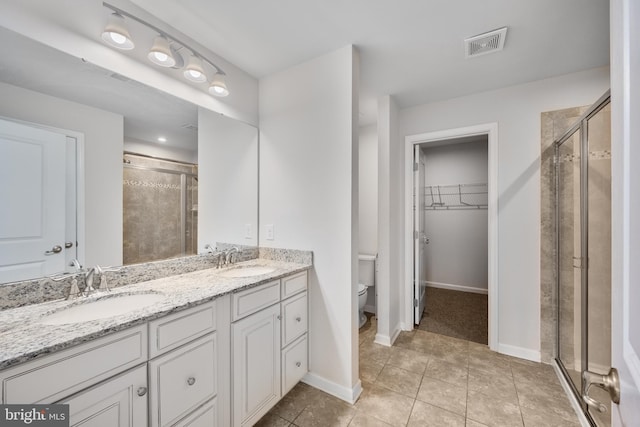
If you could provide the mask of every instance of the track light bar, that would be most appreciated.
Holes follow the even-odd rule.
[[[225,80],[226,73],[217,65],[188,45],[150,23],[103,1],[103,6],[115,12],[110,17],[109,21],[102,34],[103,41],[113,47],[124,50],[130,50],[134,48],[134,44],[126,27],[125,17],[133,20],[158,33],[148,54],[148,59],[158,66],[180,68],[185,64],[183,58],[172,45],[180,45],[177,49],[184,48],[192,53],[184,70],[184,78],[196,83],[202,83],[207,81],[207,76],[203,64],[207,64],[215,70],[215,74],[209,86],[209,94],[223,97],[229,95]]]

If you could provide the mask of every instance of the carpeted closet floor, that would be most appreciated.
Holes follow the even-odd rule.
[[[426,306],[418,329],[452,337],[484,344],[488,344],[488,295],[456,291],[427,287],[426,292]]]

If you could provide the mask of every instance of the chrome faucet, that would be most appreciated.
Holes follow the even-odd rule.
[[[238,254],[239,253],[241,252],[239,248],[237,247],[232,247],[224,252],[225,261],[223,262],[226,264],[232,264],[233,262],[233,254]],[[237,257],[237,255],[236,255],[236,259]]]
[[[204,247],[206,254],[210,254],[216,264],[216,268],[220,268],[225,265],[228,261],[228,251],[218,251],[217,248],[213,248],[210,244],[206,244]]]
[[[96,265],[96,266],[91,268],[86,272],[85,277],[85,287],[83,293],[84,296],[88,296],[96,290],[93,285],[95,280],[97,279],[96,276],[103,277],[103,271],[100,266]]]

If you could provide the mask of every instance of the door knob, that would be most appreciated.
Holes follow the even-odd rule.
[[[59,253],[62,251],[62,247],[60,245],[56,245],[49,251],[45,251],[44,255],[51,255]]]
[[[601,388],[609,393],[612,402],[618,404],[620,400],[620,385],[618,373],[615,368],[611,368],[606,375],[599,374],[589,371],[584,371],[582,374],[584,385],[584,392],[582,396],[583,400],[586,404],[602,413],[607,411],[606,405],[592,398],[588,394],[591,386],[595,386]]]

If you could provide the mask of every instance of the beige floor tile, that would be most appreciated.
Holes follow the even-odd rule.
[[[416,401],[413,407],[409,420],[408,427],[465,427],[465,419],[463,415],[457,414],[435,406],[420,401]]]
[[[382,370],[375,383],[376,385],[381,386],[415,399],[417,393],[420,387],[422,376],[423,375],[412,372],[387,364]]]
[[[268,413],[255,424],[255,427],[288,427],[292,425],[289,421],[282,418],[270,412]]]
[[[551,426],[556,427],[580,427],[580,423],[574,413],[574,418],[570,420],[558,417],[544,410],[536,409],[532,409],[525,406],[521,406],[521,410],[525,427],[547,427]]]
[[[435,358],[465,367],[468,366],[469,360],[469,354],[467,350],[462,349],[447,345],[448,344],[436,343],[426,354],[431,358]]]
[[[359,369],[360,377],[361,381],[371,383],[375,382],[382,370],[386,363],[371,359],[361,359],[360,362]]]
[[[269,412],[269,414],[273,414],[292,422],[305,408],[305,407],[316,399],[324,394],[323,392],[303,383],[299,383],[276,404]]]
[[[307,405],[300,415],[293,422],[296,426],[303,427],[320,427],[333,426],[338,427],[343,426],[347,427],[357,412],[355,407],[346,403],[343,401],[332,396],[326,394],[316,399],[311,404]]]
[[[506,360],[494,355],[489,354],[485,354],[481,356],[476,353],[474,354],[470,354],[468,367],[480,370],[499,376],[512,378],[513,377],[510,363]]]
[[[365,391],[366,392],[356,405],[358,412],[381,420],[393,426],[405,426],[408,421],[411,410],[413,405],[414,399],[408,397],[380,386],[374,385]]]
[[[390,357],[386,364],[391,365],[422,375],[426,369],[429,358],[425,354],[404,348],[399,348],[394,346],[391,349]]]
[[[468,386],[469,390],[482,393],[486,395],[496,397],[513,403],[518,405],[518,398],[513,378],[509,376],[501,376],[497,375],[473,368],[469,368],[469,375]]]
[[[374,360],[379,362],[386,363],[390,356],[391,351],[391,347],[389,347],[372,342],[363,343],[360,347],[359,354],[360,360]]]
[[[483,423],[491,427],[510,427],[523,426],[521,413],[518,405],[510,402],[490,397],[480,393],[470,391],[468,397],[467,414],[467,418]]]
[[[465,387],[426,377],[424,377],[417,396],[417,399],[421,401],[464,416],[466,411],[467,392],[466,385]]]
[[[388,427],[391,425],[379,419],[364,414],[358,411],[355,416],[349,425],[349,427]]]
[[[414,330],[412,331],[401,331],[398,337],[394,343],[394,347],[407,348],[407,349],[411,347],[411,344],[416,331]]]
[[[468,418],[466,420],[466,427],[489,427],[485,424],[483,424],[481,423]]]
[[[425,376],[461,386],[466,386],[468,379],[468,369],[465,364],[462,365],[448,362],[444,360],[436,358],[430,359],[425,372]]]
[[[553,393],[545,393],[543,389],[539,388],[531,387],[522,389],[518,388],[518,399],[521,407],[526,407],[535,411],[542,411],[559,418],[571,420],[575,417],[575,413],[566,395],[556,395]]]

